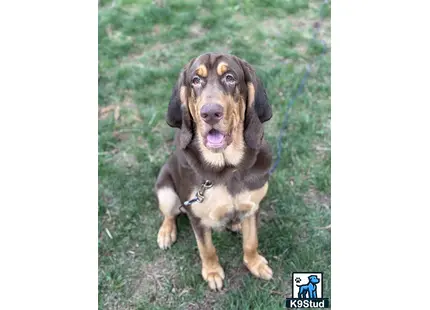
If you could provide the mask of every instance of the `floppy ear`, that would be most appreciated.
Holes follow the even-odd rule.
[[[269,104],[266,91],[261,81],[256,75],[255,70],[245,61],[238,59],[242,67],[244,74],[247,87],[247,104],[245,118],[244,138],[247,145],[253,149],[259,149],[264,133],[263,123],[271,119],[272,115],[272,110]]]
[[[253,105],[259,119],[261,123],[263,123],[271,119],[272,117],[272,110],[268,100],[267,94],[263,84],[261,80],[257,77],[256,76],[256,80],[252,82],[254,84],[255,90],[254,105]]]
[[[192,139],[192,124],[190,115],[188,109],[187,104],[188,90],[185,84],[185,77],[186,71],[189,65],[187,65],[181,72],[172,92],[166,116],[166,121],[169,126],[180,129],[180,147],[184,149],[188,146]]]
[[[171,127],[176,128],[181,128],[182,122],[182,117],[180,91],[181,87],[183,83],[183,77],[184,73],[182,71],[181,73],[178,80],[175,85],[172,91],[171,97],[169,102],[168,109],[166,117],[167,124]]]

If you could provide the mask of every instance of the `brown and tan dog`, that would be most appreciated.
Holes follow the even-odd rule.
[[[272,159],[270,149],[264,138],[263,123],[271,118],[272,114],[265,90],[250,64],[232,55],[208,53],[192,59],[181,73],[178,81],[172,92],[167,114],[167,123],[172,127],[178,128],[175,139],[176,151],[162,168],[157,180],[156,189],[159,206],[164,218],[158,234],[158,246],[163,249],[170,247],[177,239],[176,218],[181,212],[179,206],[193,197],[205,180],[212,182],[213,186],[204,192],[204,200],[188,206],[186,212],[190,220],[197,242],[202,262],[202,275],[212,290],[219,290],[223,287],[224,271],[220,264],[212,241],[211,230],[229,227],[233,230],[242,230],[243,240],[243,257],[245,265],[256,276],[267,280],[272,278],[272,271],[266,259],[258,253],[257,220],[259,205],[268,190],[269,171]]]

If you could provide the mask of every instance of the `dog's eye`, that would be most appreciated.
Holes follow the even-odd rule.
[[[225,77],[226,82],[229,83],[235,83],[235,79],[233,75],[231,74],[227,74]]]
[[[192,82],[194,85],[198,85],[201,84],[201,78],[197,76],[195,76],[194,78],[193,76]]]

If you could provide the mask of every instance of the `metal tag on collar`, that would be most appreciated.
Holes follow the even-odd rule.
[[[211,181],[207,180],[203,183],[203,187],[207,189],[207,188],[211,188],[213,185],[213,183]]]
[[[186,201],[182,204],[181,204],[179,208],[180,210],[184,209],[189,206],[196,202],[198,202],[200,203],[204,201],[204,196],[205,190],[212,187],[213,185],[213,183],[208,180],[207,180],[201,185],[200,189],[197,192],[194,198],[191,199]]]
[[[199,191],[196,193],[196,197],[199,203],[203,202],[204,200],[204,194],[206,190],[207,189],[212,187],[213,185],[212,181],[206,180],[201,186]]]

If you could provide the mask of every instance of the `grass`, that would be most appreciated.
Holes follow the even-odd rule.
[[[330,298],[330,229],[324,229],[330,222],[330,53],[318,57],[321,47],[311,43],[314,22],[318,20],[321,1],[299,0],[245,1],[178,1],[116,0],[113,6],[111,1],[99,1],[99,270],[99,309],[282,309],[285,296],[291,295],[291,273],[299,271],[324,271],[324,296]],[[269,192],[261,206],[260,250],[269,261],[275,277],[269,282],[253,278],[242,264],[240,237],[227,232],[215,232],[213,237],[226,277],[224,290],[219,293],[210,292],[200,273],[200,261],[195,240],[188,221],[184,216],[179,219],[178,240],[169,251],[158,249],[156,238],[161,219],[153,189],[158,172],[172,150],[173,129],[167,126],[164,117],[171,90],[182,66],[195,56],[208,51],[233,53],[253,64],[266,86],[275,117],[265,125],[266,135],[276,155],[276,141],[288,101],[296,90],[307,62],[318,56],[303,94],[297,98],[290,112],[286,137],[282,144],[282,159],[270,181]],[[320,35],[330,43],[330,7],[326,6]]]

